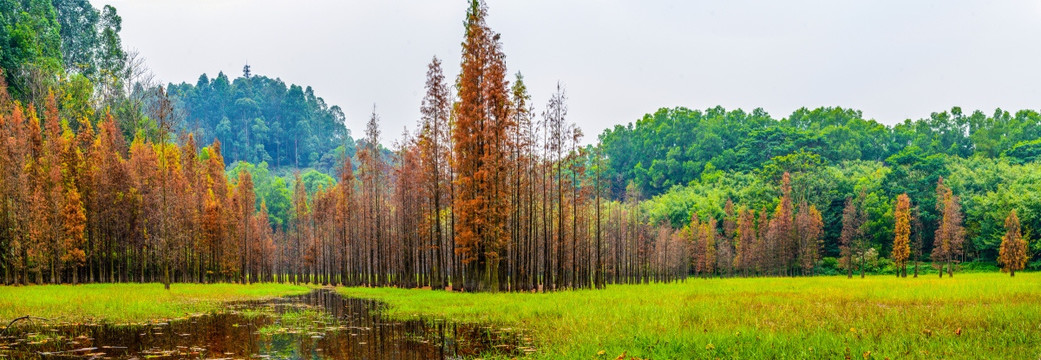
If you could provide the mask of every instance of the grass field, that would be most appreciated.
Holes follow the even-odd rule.
[[[1041,273],[1020,273],[1014,279],[999,273],[958,274],[953,278],[926,277],[899,279],[889,276],[871,276],[866,279],[838,277],[725,279],[689,279],[685,283],[611,286],[607,289],[539,294],[466,294],[386,288],[340,288],[345,295],[377,299],[390,304],[392,316],[426,315],[460,321],[479,321],[529,329],[540,349],[535,358],[594,358],[614,359],[623,353],[628,357],[663,359],[686,358],[729,358],[762,359],[784,358],[871,359],[937,358],[952,359],[1041,359]]]
[[[684,358],[851,358],[855,359],[962,358],[1041,359],[1041,273],[1019,273],[1014,279],[999,273],[976,273],[941,279],[931,276],[916,279],[872,276],[866,279],[837,277],[727,279],[690,279],[684,283],[612,286],[605,290],[568,291],[548,294],[468,294],[386,288],[340,288],[345,295],[377,299],[389,303],[391,316],[423,315],[467,322],[491,322],[501,326],[525,328],[534,338],[539,351],[534,358],[557,358],[614,359],[624,353],[628,357],[663,359]],[[169,293],[158,284],[119,284],[105,285],[0,287],[0,324],[25,314],[70,322],[106,321],[112,323],[155,321],[218,309],[222,302],[306,293],[310,287],[272,284],[248,285],[219,284],[209,285],[175,284]]]
[[[233,284],[174,284],[169,291],[164,290],[162,284],[93,284],[89,285],[53,285],[13,287],[0,285],[0,326],[17,317],[28,315],[46,318],[61,322],[88,322],[103,321],[111,323],[141,322],[171,318],[218,309],[223,302],[264,298],[307,293],[311,288],[304,286],[269,284],[239,285]]]

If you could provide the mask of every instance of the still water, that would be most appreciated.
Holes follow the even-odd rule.
[[[493,355],[520,356],[532,351],[531,339],[522,332],[483,324],[462,324],[418,317],[402,321],[389,319],[382,314],[385,306],[376,301],[343,297],[331,290],[321,289],[302,296],[289,297],[266,301],[231,303],[224,311],[156,324],[126,325],[93,324],[48,326],[44,324],[17,326],[0,336],[0,359],[102,358],[127,359],[451,359]]]

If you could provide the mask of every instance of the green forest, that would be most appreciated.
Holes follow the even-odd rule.
[[[345,124],[346,119],[341,109],[335,105],[329,106],[310,86],[286,85],[282,80],[246,73],[232,81],[222,72],[211,80],[205,74],[201,75],[195,85],[185,83],[168,85],[168,92],[175,105],[175,111],[181,115],[176,128],[181,132],[191,132],[208,144],[215,139],[221,140],[228,164],[241,161],[255,164],[265,162],[274,168],[317,168],[332,174],[340,156],[355,156],[355,145]]]
[[[897,195],[908,193],[922,220],[924,244],[931,246],[938,216],[935,188],[941,176],[960,199],[965,213],[966,259],[992,262],[997,258],[1008,211],[1016,208],[1028,238],[1041,226],[1041,169],[1036,161],[1041,147],[1041,116],[1036,110],[1020,110],[1012,113],[997,108],[990,117],[979,110],[967,115],[960,107],[934,113],[927,119],[910,120],[890,127],[863,117],[860,111],[838,108],[799,109],[783,119],[775,119],[761,109],[728,111],[719,107],[702,110],[666,107],[631,124],[615,126],[599,135],[608,163],[613,197],[624,198],[627,184],[635,184],[651,221],[666,221],[676,227],[684,225],[693,213],[724,219],[727,199],[752,209],[776,207],[781,174],[791,172],[795,198],[817,206],[824,218],[824,256],[837,257],[844,200],[866,192],[867,233],[878,254],[890,254],[894,233],[894,207]],[[1035,255],[1041,248],[1041,243],[1033,242]],[[1037,269],[1041,263],[1034,262],[1030,267]]]

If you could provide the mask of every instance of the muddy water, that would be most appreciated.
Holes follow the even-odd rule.
[[[190,359],[266,358],[277,359],[443,359],[466,358],[492,354],[518,356],[532,351],[529,338],[520,332],[478,324],[460,324],[431,319],[416,318],[403,321],[390,320],[382,315],[384,305],[375,301],[343,297],[330,290],[322,289],[306,295],[261,302],[243,302],[230,304],[225,311],[162,323],[142,325],[93,325],[17,326],[0,337],[0,358],[27,359],[48,358]]]

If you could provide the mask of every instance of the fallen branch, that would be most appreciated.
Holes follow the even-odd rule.
[[[16,318],[9,322],[7,326],[4,329],[0,330],[0,334],[5,334],[7,331],[9,329],[17,322],[21,320],[26,320],[30,322],[34,319],[46,321],[50,321],[50,319],[27,315],[20,317]]]

